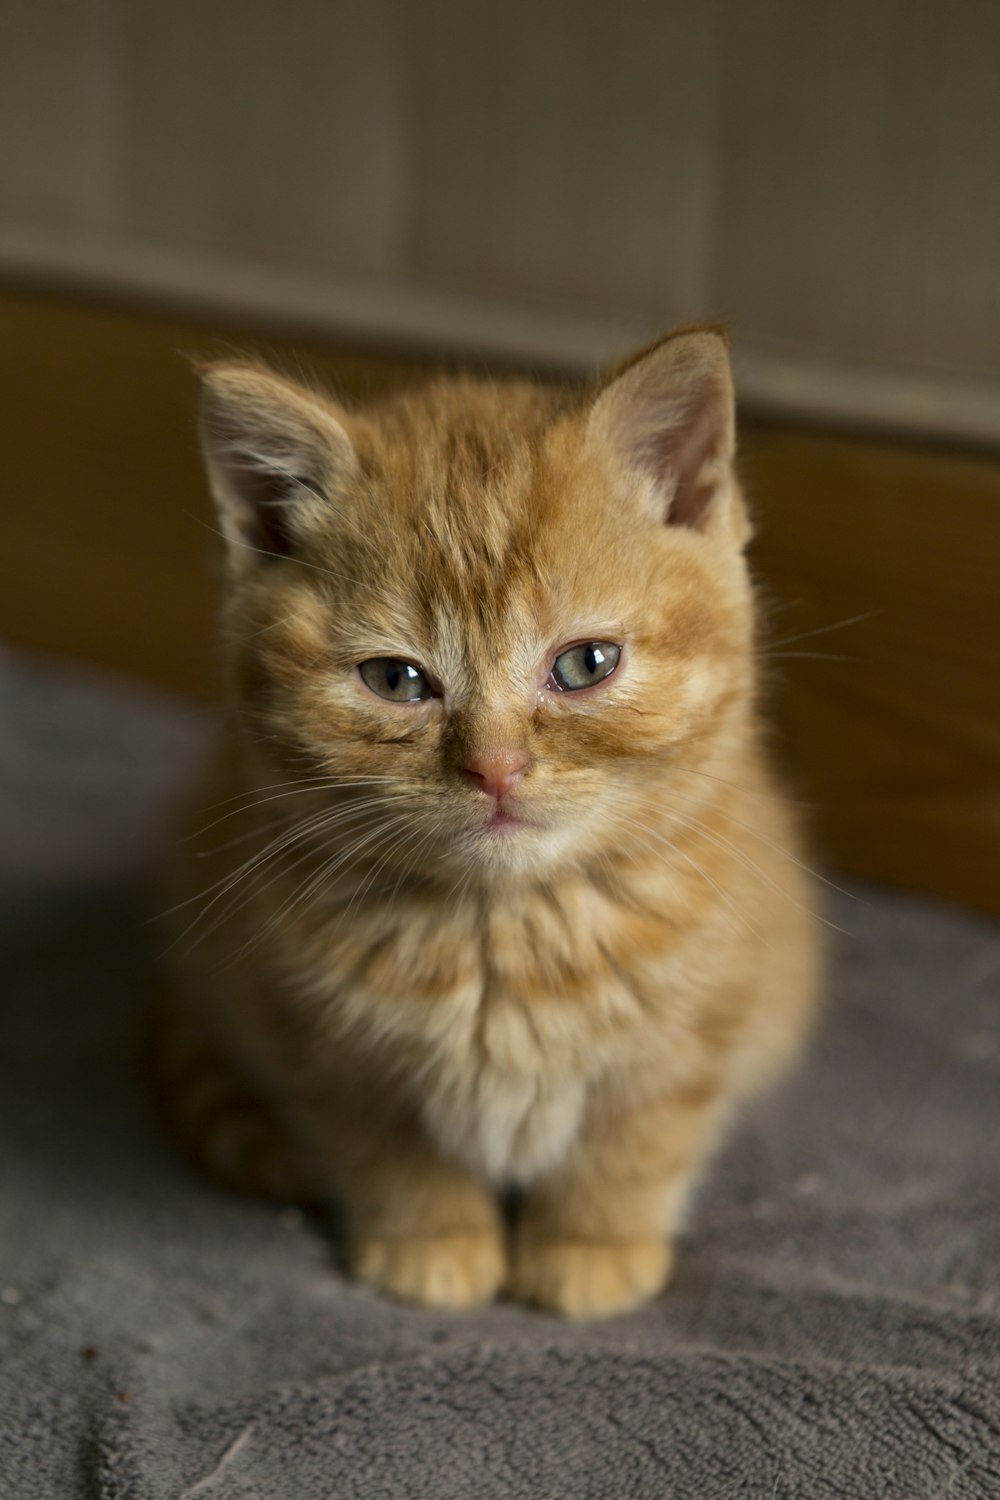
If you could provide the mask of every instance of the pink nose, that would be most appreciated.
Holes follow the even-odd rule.
[[[464,775],[474,784],[489,795],[499,799],[509,793],[522,780],[528,765],[528,758],[523,752],[497,752],[474,755],[463,769]]]

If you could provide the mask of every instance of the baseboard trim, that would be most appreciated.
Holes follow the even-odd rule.
[[[411,286],[381,285],[334,277],[299,276],[272,268],[143,244],[27,231],[0,225],[0,277],[46,290],[157,303],[172,312],[196,312],[282,332],[403,346],[586,371],[595,370],[664,331],[650,322],[578,315]],[[757,413],[775,418],[844,423],[860,430],[894,431],[916,437],[1000,445],[1000,380],[947,373],[908,373],[882,368],[851,368],[800,349],[760,347],[734,333],[734,362],[742,402]]]

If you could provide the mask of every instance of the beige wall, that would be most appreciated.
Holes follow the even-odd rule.
[[[581,363],[599,360],[675,322],[711,318],[732,323],[745,396],[765,405],[1000,439],[1000,7],[992,0],[621,0],[508,0],[500,7],[455,0],[282,0],[7,0],[0,51],[0,269],[151,292],[326,329],[406,336]]]

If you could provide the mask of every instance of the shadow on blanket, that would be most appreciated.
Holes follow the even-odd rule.
[[[201,747],[206,729],[187,708],[15,657],[0,660],[0,855],[3,1044],[0,1054],[3,1192],[0,1196],[0,1494],[27,1500],[289,1497],[664,1497],[985,1497],[1000,1494],[1000,928],[972,915],[876,891],[831,901],[830,916],[852,936],[836,939],[830,1006],[805,1070],[753,1111],[716,1166],[697,1203],[670,1292],[641,1313],[579,1328],[509,1305],[455,1317],[392,1305],[342,1279],[324,1237],[301,1214],[229,1195],[191,1173],[160,1132],[140,1062],[145,1005],[156,963],[151,875],[170,803]]]

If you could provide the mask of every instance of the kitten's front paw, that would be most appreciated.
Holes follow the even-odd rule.
[[[517,1243],[507,1288],[511,1296],[573,1318],[582,1319],[609,1315],[631,1309],[656,1294],[666,1284],[672,1265],[672,1251],[666,1240],[641,1240],[619,1243],[525,1239]]]
[[[351,1258],[351,1273],[392,1295],[407,1300],[439,1307],[466,1308],[492,1300],[503,1282],[506,1267],[503,1246],[498,1235],[481,1232],[469,1232],[422,1238],[387,1239],[359,1238]]]

